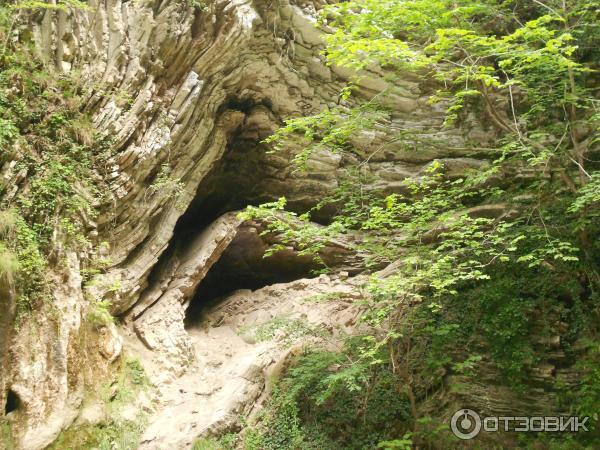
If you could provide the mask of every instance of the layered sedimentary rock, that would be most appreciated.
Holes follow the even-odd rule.
[[[154,2],[150,4],[116,1],[99,4],[90,1],[90,9],[69,15],[62,12],[45,14],[40,24],[32,23],[45,57],[62,70],[79,70],[90,87],[88,105],[98,129],[115,136],[115,153],[108,176],[115,203],[105,206],[105,212],[98,224],[99,233],[114,243],[110,256],[115,269],[110,277],[120,278],[122,286],[113,303],[115,312],[120,313],[133,305],[145,283],[145,278],[170,240],[176,222],[197,194],[198,187],[227,150],[249,151],[286,118],[315,113],[338,102],[338,93],[343,80],[322,62],[320,37],[314,27],[314,14],[320,3],[252,2],[230,1],[211,3],[207,12],[196,11],[177,2]],[[407,148],[398,142],[385,145],[371,160],[371,171],[377,175],[381,184],[389,185],[419,173],[430,161],[446,153],[448,165],[459,171],[482,163],[465,157],[463,131],[441,131],[443,111],[427,106],[427,95],[421,91],[419,78],[411,76],[392,87],[374,74],[368,74],[362,81],[364,95],[371,95],[387,89],[395,110],[393,122],[382,125],[381,133],[365,136],[361,144],[365,151],[381,146],[386,135],[411,128],[438,135],[440,150]],[[340,155],[323,154],[315,156],[307,173],[292,174],[289,155],[266,156],[249,153],[250,159],[258,160],[264,177],[256,180],[256,197],[287,195],[291,201],[312,204],[333,187],[345,164]],[[171,165],[171,176],[186,184],[178,201],[148,193],[148,187],[164,163]],[[490,138],[478,130],[472,134],[476,137]]]
[[[202,369],[192,338],[185,328],[186,309],[209,270],[228,248],[268,245],[257,237],[261,224],[243,224],[231,210],[285,195],[295,209],[306,210],[335,188],[352,160],[335,153],[319,152],[309,159],[307,172],[295,172],[289,151],[268,155],[260,142],[287,118],[311,114],[340,104],[339,92],[350,73],[323,63],[321,36],[314,26],[316,12],[323,4],[319,1],[222,0],[207,2],[206,9],[192,8],[183,1],[151,1],[89,0],[87,10],[38,12],[23,16],[23,27],[31,28],[40,56],[57,70],[77,74],[86,86],[85,106],[99,132],[111,138],[112,158],[98,173],[109,185],[108,201],[97,205],[101,213],[99,221],[89,223],[89,235],[96,243],[107,242],[104,258],[110,262],[107,273],[84,291],[82,284],[79,254],[67,254],[64,263],[50,274],[58,286],[51,305],[45,305],[23,323],[18,334],[8,331],[3,316],[0,328],[3,355],[1,401],[16,394],[19,406],[12,417],[19,447],[30,449],[43,448],[76,419],[87,383],[92,383],[99,373],[109,372],[122,347],[119,333],[127,335],[131,353],[152,351],[159,370],[153,375],[155,384],[174,382],[191,368]],[[418,177],[434,159],[442,159],[451,176],[485,164],[485,152],[466,151],[466,141],[484,143],[494,138],[481,125],[450,130],[442,129],[443,108],[428,106],[428,84],[413,73],[391,86],[376,69],[359,79],[359,95],[369,97],[383,92],[392,115],[378,130],[362,136],[356,145],[371,155],[363,169],[373,176],[368,188],[393,192],[402,190],[405,178]],[[121,332],[114,327],[98,330],[82,326],[90,301],[110,300],[112,313],[126,318]],[[359,274],[360,257],[341,244],[329,246],[338,273]],[[311,289],[281,287],[298,291],[282,299],[292,311],[304,297],[350,286],[329,288],[331,280],[315,279]],[[421,131],[424,136],[435,136],[439,146],[410,148],[388,137],[408,129]],[[176,198],[150,188],[165,165],[182,186]],[[262,390],[263,376],[253,377],[252,395],[245,396],[245,405],[230,408],[248,412]],[[310,276],[310,262],[298,260],[291,247],[288,262],[298,276]],[[172,443],[151,428],[144,444],[149,448],[164,448]],[[20,175],[10,167],[2,169],[4,178],[16,186]],[[269,353],[257,373],[278,359]],[[204,431],[191,428],[183,441]],[[218,420],[206,420],[208,429]],[[161,411],[155,413],[160,429]],[[270,297],[263,291],[256,298]],[[184,238],[176,233],[185,228]],[[336,283],[344,285],[344,275]]]

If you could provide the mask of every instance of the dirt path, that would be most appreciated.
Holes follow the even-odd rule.
[[[303,280],[270,286],[253,292],[247,290],[236,292],[205,312],[200,321],[186,331],[194,355],[183,375],[166,382],[164,364],[157,364],[157,354],[146,349],[139,342],[128,345],[141,360],[155,385],[154,406],[140,449],[189,449],[197,437],[237,428],[241,417],[246,417],[257,407],[267,379],[289,352],[290,348],[298,348],[304,343],[327,338],[335,340],[334,336],[341,330],[347,331],[353,327],[357,312],[351,301],[353,286],[321,277],[313,280]],[[345,298],[318,302],[314,300],[327,295],[337,295]],[[257,330],[261,330],[257,340]]]

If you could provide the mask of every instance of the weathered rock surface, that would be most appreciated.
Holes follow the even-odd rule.
[[[339,103],[338,93],[349,72],[323,64],[321,37],[314,27],[316,10],[325,2],[315,1],[220,0],[208,2],[208,11],[195,10],[182,1],[89,0],[87,10],[38,12],[25,17],[42,57],[57,70],[78,73],[87,89],[86,107],[99,131],[113,137],[114,156],[96,174],[108,182],[110,199],[97,207],[103,212],[89,232],[95,243],[108,242],[105,258],[111,267],[83,292],[78,255],[66,255],[67,264],[48,275],[57,280],[53,301],[34,314],[8,344],[1,342],[2,359],[0,400],[5,400],[8,388],[18,394],[21,403],[11,420],[19,449],[41,449],[73,422],[82,401],[85,382],[94,383],[98,373],[106,373],[121,350],[119,338],[110,329],[88,330],[83,324],[90,301],[110,300],[113,313],[125,316],[147,349],[127,342],[134,352],[154,352],[158,372],[152,376],[166,398],[145,438],[147,448],[158,448],[169,441],[158,429],[168,430],[175,420],[169,414],[179,401],[184,402],[187,446],[189,437],[229,422],[232,411],[246,410],[262,390],[262,369],[282,355],[264,344],[243,343],[233,332],[242,321],[243,309],[262,301],[292,315],[306,313],[311,321],[319,321],[297,298],[334,288],[323,279],[305,281],[305,287],[269,288],[224,303],[242,308],[230,311],[239,323],[189,334],[185,329],[186,309],[199,283],[227,247],[232,251],[258,239],[256,225],[241,226],[233,214],[222,217],[214,228],[203,228],[223,213],[256,202],[285,195],[296,209],[307,209],[337,187],[350,161],[326,151],[313,155],[306,172],[294,172],[291,153],[266,154],[260,142],[286,118],[310,114]],[[475,154],[466,150],[465,142],[478,141],[483,146],[494,137],[480,127],[443,130],[443,110],[427,105],[427,90],[415,76],[409,74],[392,87],[380,73],[366,73],[360,82],[360,94],[368,97],[387,90],[386,102],[395,110],[376,132],[363,134],[357,142],[364,151],[364,170],[374,176],[367,189],[401,192],[403,179],[419,176],[432,160],[442,157],[453,177],[469,167],[484,165],[485,151]],[[178,383],[198,382],[198,392],[207,392],[209,381],[230,376],[236,381],[215,393],[208,405],[224,402],[223,412],[202,407],[202,419],[193,419],[198,404],[175,399]],[[183,187],[177,197],[150,188],[165,163]],[[198,347],[216,343],[232,347],[231,361],[215,371],[207,363],[218,356],[198,354]],[[416,138],[413,149],[389,137],[408,129],[421,130],[422,136],[435,136],[440,145],[424,148]],[[341,245],[331,246],[329,257],[351,272],[358,258]],[[184,214],[199,221],[187,226],[184,253],[177,254],[176,226]],[[2,168],[2,175],[16,194],[22,174],[11,164]],[[314,312],[337,322],[343,315],[314,308]],[[12,333],[0,323],[0,338],[8,340]],[[247,349],[249,358],[233,361]]]
[[[314,279],[303,279],[289,283],[275,284],[255,291],[245,290],[236,291],[202,313],[201,318],[179,334],[183,340],[177,341],[190,359],[184,375],[165,380],[165,373],[174,374],[173,368],[155,355],[163,353],[173,355],[171,348],[175,343],[155,347],[153,352],[138,350],[144,364],[149,370],[150,377],[157,387],[155,411],[150,417],[149,426],[142,438],[142,449],[189,448],[197,437],[240,427],[240,417],[247,417],[257,405],[257,401],[265,389],[268,377],[290,353],[300,351],[302,344],[326,339],[330,345],[334,345],[339,332],[352,333],[359,313],[352,300],[360,297],[359,277],[350,282],[322,276]],[[252,331],[274,323],[273,319],[278,321],[269,339],[257,342]],[[162,317],[173,316],[173,323],[179,319],[179,307],[160,301]],[[285,324],[301,319],[305,333],[295,333],[286,328]],[[146,323],[145,328],[155,327],[165,334],[162,322]],[[323,296],[335,296],[335,300],[318,302]]]
[[[75,254],[67,254],[61,279],[57,279],[57,287],[53,304],[45,305],[39,313],[22,324],[18,334],[11,344],[7,367],[9,375],[10,388],[18,397],[19,402],[18,409],[13,412],[13,420],[23,420],[31,426],[24,429],[21,444],[22,448],[42,448],[55,439],[62,428],[67,427],[77,415],[84,391],[84,377],[77,367],[79,359],[84,358],[79,353],[77,337],[81,327],[82,311],[86,303],[81,290],[81,278],[79,274],[79,263]]]
[[[264,258],[265,251],[274,243],[261,233],[261,224],[244,222],[238,218],[238,212],[231,212],[222,216],[212,223],[191,241],[180,243],[182,250],[166,256],[159,266],[152,286],[143,293],[140,300],[127,316],[133,320],[133,329],[147,348],[154,351],[164,368],[160,374],[167,381],[183,374],[193,359],[194,349],[184,328],[184,320],[187,308],[193,314],[202,310],[190,302],[207,303],[215,298],[207,298],[212,288],[227,294],[237,287],[236,283],[247,283],[251,286],[272,284],[276,280],[295,279],[310,275],[317,266],[310,255],[302,256],[293,247],[279,252],[268,258]],[[346,263],[361,259],[343,243],[330,243],[323,251],[323,257],[331,268],[347,269]],[[198,286],[202,283],[209,274],[209,288],[198,292]]]
[[[60,69],[77,68],[91,85],[88,104],[98,128],[115,136],[114,147],[119,150],[112,160],[109,177],[114,201],[99,222],[99,233],[109,238],[114,269],[107,278],[120,280],[121,287],[112,300],[115,313],[123,312],[135,303],[146,284],[147,277],[171,238],[177,220],[196,195],[200,184],[227,151],[238,157],[246,150],[250,150],[286,118],[314,113],[338,102],[338,93],[343,81],[324,65],[320,55],[321,43],[313,23],[318,2],[288,3],[225,1],[209,3],[209,12],[197,12],[178,2],[153,1],[153,8],[139,3],[111,0],[108,4],[90,1],[90,9],[67,16],[62,12],[45,14],[41,23],[32,23],[44,56]],[[459,171],[482,163],[466,156],[464,131],[442,129],[443,109],[426,106],[427,93],[422,90],[418,80],[410,76],[393,87],[373,73],[360,82],[365,96],[394,88],[414,107],[397,110],[390,123],[382,124],[381,131],[364,136],[361,146],[366,153],[378,149],[369,160],[369,170],[382,179],[376,184],[382,189],[411,175],[416,176],[433,159],[445,156],[447,164]],[[335,187],[345,165],[340,155],[324,153],[315,155],[306,173],[294,173],[289,154],[263,156],[250,153],[249,159],[265,166],[254,195],[274,197],[285,194],[293,204],[312,205]],[[176,202],[158,193],[150,195],[148,186],[164,162],[172,167],[172,177],[184,182],[184,192]],[[410,128],[437,135],[438,149],[427,149],[420,146],[411,149],[399,141],[386,142],[386,137]],[[129,97],[125,105],[119,105],[122,96]]]

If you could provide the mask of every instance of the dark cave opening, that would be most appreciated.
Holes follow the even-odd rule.
[[[232,136],[222,157],[212,168],[210,173],[199,185],[194,199],[175,226],[173,239],[163,257],[165,261],[185,250],[189,242],[223,214],[274,200],[278,197],[265,188],[264,180],[270,178],[269,170],[274,170],[265,161],[267,148],[259,142],[265,137],[249,120]],[[201,320],[202,309],[228,294],[240,289],[255,290],[270,284],[290,281],[311,275],[311,271],[317,267],[311,256],[299,256],[291,250],[279,252],[268,258],[263,257],[268,246],[259,235],[260,231],[248,226],[240,229],[232,242],[210,269],[200,284],[186,311],[185,326],[191,326]],[[264,114],[273,107],[268,99],[259,100],[232,98],[227,99],[221,110],[240,110],[250,117],[257,110]],[[150,283],[159,278],[162,266],[158,263],[150,276]]]
[[[17,393],[10,388],[7,393],[6,399],[5,410],[5,416],[16,411],[21,407],[21,401]]]
[[[262,159],[266,152],[258,138],[244,136],[244,125],[230,137],[222,157],[211,167],[210,171],[198,185],[194,198],[185,211],[179,218],[174,228],[172,237],[167,248],[161,255],[148,276],[148,285],[151,287],[162,282],[171,260],[184,253],[190,242],[221,216],[229,212],[240,210],[250,206],[273,200],[272,196],[264,195],[259,187],[260,181],[265,178],[265,166]],[[249,114],[257,102],[231,97],[219,109],[221,114],[228,110],[237,110]],[[270,105],[270,101],[264,101],[258,105],[264,108]]]
[[[208,175],[199,185],[194,199],[186,211],[179,219],[174,232],[178,239],[184,239],[199,232],[220,216],[228,212],[243,209],[248,206],[275,200],[275,196],[262,192],[261,182],[267,177],[267,166],[264,161],[266,150],[259,138],[255,136],[249,137],[245,135],[244,129],[240,129],[231,139],[221,159],[217,162]],[[249,100],[229,99],[226,105],[228,109],[235,109],[249,114],[252,109],[256,104]]]
[[[194,296],[187,307],[184,324],[186,328],[196,326],[202,319],[202,314],[206,307],[210,307],[222,300],[235,291],[243,289],[256,290],[272,284],[290,282],[297,279],[315,276],[314,272],[318,267],[311,255],[301,255],[290,249],[279,251],[268,257],[263,257],[267,246],[255,228],[251,227],[242,227],[232,242],[214,265],[210,269],[198,287]]]
[[[221,106],[218,112],[222,112],[226,110],[231,110],[240,111],[248,115],[251,114],[252,110],[257,107],[264,107],[270,110],[273,108],[273,102],[268,98],[264,98],[257,100],[251,97],[245,97],[245,98],[233,96],[229,96]]]

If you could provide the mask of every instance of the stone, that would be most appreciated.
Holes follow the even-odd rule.
[[[122,348],[123,340],[113,324],[108,325],[110,326],[105,326],[100,329],[99,350],[100,354],[111,363],[114,361],[120,356]]]
[[[210,0],[207,12],[192,14],[184,2],[89,0],[87,10],[23,13],[23,24],[30,30],[41,58],[57,71],[78,72],[83,85],[92,87],[84,106],[98,132],[113,138],[112,157],[93,175],[109,184],[98,220],[89,221],[91,241],[99,250],[108,267],[83,292],[80,261],[95,255],[91,252],[62,254],[47,276],[57,284],[51,299],[22,324],[18,335],[9,325],[14,314],[14,294],[10,286],[0,285],[0,299],[10,306],[0,317],[0,400],[4,400],[6,388],[17,389],[23,404],[15,431],[18,449],[37,450],[47,446],[76,419],[82,404],[84,385],[97,385],[101,374],[111,373],[124,353],[140,357],[167,399],[144,437],[143,448],[160,448],[172,438],[176,445],[189,446],[195,436],[229,426],[233,419],[226,411],[249,414],[265,383],[261,371],[279,357],[279,351],[235,334],[233,328],[270,320],[274,313],[304,313],[316,325],[331,315],[342,328],[355,329],[357,311],[342,305],[338,312],[297,303],[304,297],[341,291],[348,298],[357,298],[355,281],[364,270],[364,255],[351,250],[349,242],[328,242],[322,256],[344,279],[320,279],[281,283],[226,296],[227,315],[208,314],[213,323],[206,335],[223,345],[231,339],[249,352],[246,356],[232,348],[232,364],[216,356],[218,381],[232,381],[213,393],[210,408],[200,410],[193,421],[175,404],[181,397],[167,386],[185,386],[202,368],[194,342],[210,345],[205,336],[191,338],[185,327],[186,308],[212,265],[247,248],[246,258],[232,258],[253,265],[266,245],[277,242],[277,237],[261,237],[265,224],[240,224],[232,210],[285,196],[296,211],[309,210],[337,188],[349,165],[365,160],[364,171],[375,179],[365,189],[401,193],[406,179],[418,176],[434,160],[443,158],[453,176],[485,164],[485,151],[475,154],[465,151],[467,139],[491,139],[476,123],[464,133],[443,128],[443,105],[429,106],[415,74],[407,74],[391,87],[380,68],[372,67],[361,82],[360,95],[370,98],[392,87],[387,103],[396,110],[373,132],[357,137],[355,161],[323,149],[309,159],[307,172],[295,171],[292,147],[272,155],[261,141],[287,119],[315,113],[339,104],[339,92],[354,73],[344,68],[324,66],[321,54],[323,39],[314,22],[322,1]],[[119,326],[90,330],[85,319],[91,301],[111,301],[111,312],[125,319]],[[28,176],[14,160],[0,167],[2,183],[10,187],[4,198],[15,198]],[[292,245],[272,266],[280,265],[302,279],[313,266]],[[170,176],[183,184],[177,199],[148,189],[164,164],[170,165]],[[397,142],[389,137],[408,128],[421,130],[424,137],[435,136],[443,145],[433,148]],[[205,220],[201,228],[188,224],[188,236],[175,235],[182,220],[188,216]],[[325,223],[335,211],[323,209],[316,218]],[[209,209],[211,199],[226,208]],[[258,306],[259,301],[272,305],[271,310]],[[237,310],[240,304],[255,310]]]
[[[357,306],[340,301],[316,303],[310,300],[313,296],[334,293],[342,295],[351,294],[364,280],[342,281],[336,278],[316,278],[272,285],[259,290],[247,292],[236,292],[203,313],[202,320],[186,330],[186,338],[195,352],[194,362],[188,367],[185,373],[168,384],[160,384],[159,406],[149,419],[149,426],[142,439],[142,449],[183,448],[198,437],[214,434],[239,426],[239,414],[245,415],[257,411],[255,405],[260,403],[266,387],[290,360],[290,355],[297,354],[304,344],[315,339],[310,336],[295,337],[295,342],[282,346],[282,340],[276,338],[285,336],[285,332],[280,330],[270,341],[248,342],[248,331],[269,322],[272,317],[300,318],[315,326],[321,326],[322,317],[328,317],[328,322],[347,330],[345,324],[358,314]],[[164,354],[170,354],[169,346],[156,348],[151,362],[143,358],[141,362],[149,368]],[[157,367],[150,375],[152,379],[162,380],[161,367]],[[196,396],[202,396],[202,409],[197,408]],[[256,308],[256,313],[251,318],[247,312],[249,308]],[[181,392],[194,392],[194,396],[182,395]],[[172,337],[176,336],[174,329],[164,332],[170,332]]]

